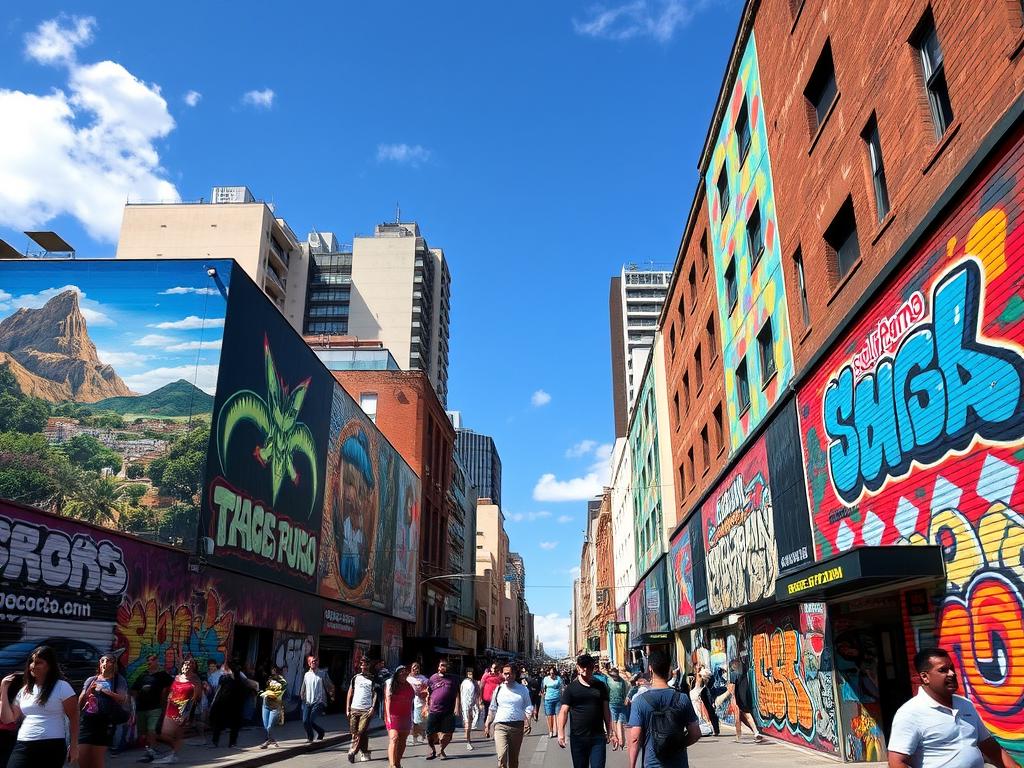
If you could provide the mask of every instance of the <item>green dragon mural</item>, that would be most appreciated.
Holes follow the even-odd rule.
[[[229,397],[221,409],[218,421],[218,452],[222,471],[226,473],[228,450],[232,433],[239,424],[250,421],[263,433],[264,442],[253,450],[253,457],[264,467],[270,466],[272,485],[272,505],[276,503],[285,475],[297,486],[300,476],[294,461],[295,453],[308,459],[312,476],[311,513],[316,500],[318,488],[317,459],[314,439],[308,427],[298,419],[310,382],[308,377],[291,390],[281,382],[276,370],[268,340],[264,337],[264,350],[267,392],[267,399],[250,390],[240,390]]]

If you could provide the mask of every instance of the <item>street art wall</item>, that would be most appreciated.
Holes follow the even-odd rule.
[[[665,560],[660,560],[645,576],[629,596],[630,645],[634,647],[642,644],[644,634],[667,632],[669,628],[668,608],[666,604],[668,596],[665,567]]]
[[[766,446],[763,438],[755,442],[704,503],[701,510],[703,540],[706,556],[707,586],[710,614],[715,615],[754,605],[768,599],[774,599],[774,589],[779,567]]]
[[[1019,131],[983,171],[961,201],[881,291],[798,393],[808,493],[818,558],[860,546],[939,544],[946,560],[947,582],[934,608],[939,643],[954,652],[963,690],[973,700],[990,730],[1020,762],[1024,757],[1024,563],[1020,556],[1024,533],[1024,483],[1020,483],[1024,443],[1024,294],[1021,289],[1024,187],[1024,146]]]
[[[755,40],[752,32],[738,69],[719,132],[704,179],[709,210],[710,236],[722,332],[723,362],[731,451],[738,448],[784,391],[794,369],[771,170]],[[758,336],[769,324],[772,337],[772,359],[776,373],[772,377],[763,369],[758,352]],[[747,366],[749,406],[744,407],[737,388],[737,369],[744,360]],[[748,237],[748,224],[758,220],[760,236]],[[749,148],[743,153],[747,131],[738,132],[745,118],[749,127]],[[717,185],[724,171],[728,192],[721,196]]]
[[[227,293],[231,286],[232,261],[190,261],[38,260],[0,261],[0,496],[191,551],[194,545],[214,394],[217,385]]]
[[[826,632],[826,611],[824,603],[809,603],[780,609],[754,618],[751,625],[751,668],[754,714],[761,729],[769,735],[800,745],[836,755],[841,754],[838,738],[834,672],[829,639]]]
[[[692,625],[695,621],[693,559],[689,527],[684,527],[671,542],[667,560],[669,596],[669,623],[674,630]]]

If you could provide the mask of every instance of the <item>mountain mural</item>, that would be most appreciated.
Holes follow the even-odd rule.
[[[123,415],[127,414],[167,416],[187,416],[200,413],[212,413],[214,400],[212,396],[190,383],[182,379],[168,384],[148,394],[130,397],[117,397],[104,399],[94,403],[95,410],[109,410]]]
[[[91,403],[105,398],[134,395],[111,366],[100,361],[94,344],[89,336],[86,321],[80,310],[77,291],[67,290],[51,298],[43,307],[36,309],[22,308],[0,322],[0,365],[6,365],[24,393],[51,402],[72,401],[82,403]]]

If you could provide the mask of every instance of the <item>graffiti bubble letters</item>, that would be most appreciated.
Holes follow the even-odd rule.
[[[314,535],[256,502],[230,487],[220,478],[215,478],[212,483],[212,501],[216,511],[215,546],[239,550],[250,555],[270,562],[279,568],[284,567],[310,577],[314,574],[317,558],[317,539]]]
[[[753,657],[756,661],[755,680],[758,712],[762,720],[770,722],[777,729],[787,728],[792,732],[801,734],[809,741],[814,734],[815,722],[813,704],[797,669],[802,661],[796,632],[778,629],[770,634],[764,633],[756,634],[753,639]]]
[[[865,489],[876,492],[888,478],[903,476],[914,462],[926,467],[952,452],[965,450],[978,437],[989,442],[1009,442],[1024,438],[1024,358],[1014,347],[989,344],[979,338],[983,279],[979,262],[969,257],[948,271],[933,288],[931,322],[922,322],[907,333],[893,356],[881,356],[873,371],[856,380],[853,366],[847,363],[827,386],[822,403],[825,430],[830,439],[827,454],[828,469],[838,497],[853,504]]]
[[[98,542],[88,535],[79,533],[71,536],[61,531],[0,516],[0,571],[7,582],[19,582],[117,597],[124,593],[128,582],[128,574],[122,550],[105,540]]]

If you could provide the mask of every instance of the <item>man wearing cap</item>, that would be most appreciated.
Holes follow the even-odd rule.
[[[619,739],[613,726],[609,705],[609,691],[607,685],[594,676],[595,659],[587,653],[577,658],[577,677],[563,690],[558,720],[558,743],[561,748],[566,748],[566,726],[571,712],[571,725],[569,739],[571,756],[574,768],[604,768],[606,760],[606,744],[610,741],[614,749],[618,749]]]

